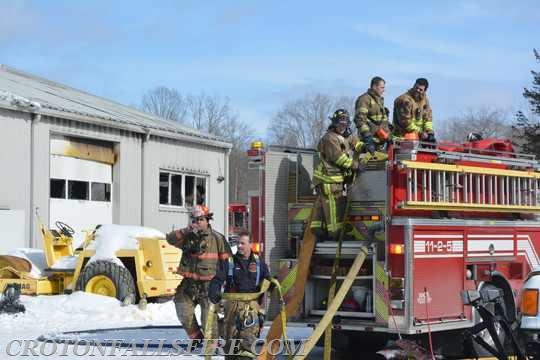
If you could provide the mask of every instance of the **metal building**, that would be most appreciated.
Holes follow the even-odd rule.
[[[57,220],[66,223],[78,230],[88,229],[100,223],[112,223],[150,226],[165,232],[187,225],[190,208],[197,203],[206,203],[215,214],[214,228],[225,233],[227,228],[228,178],[228,161],[231,145],[211,135],[141,112],[137,110],[0,64],[0,166],[2,170],[0,181],[0,253],[19,247],[40,247],[40,238],[36,223],[36,207],[42,220],[52,226]]]

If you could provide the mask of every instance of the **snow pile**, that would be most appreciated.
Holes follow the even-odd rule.
[[[65,256],[60,258],[50,267],[53,269],[62,270],[71,269],[75,269],[76,267],[78,257],[76,256]]]
[[[128,226],[112,224],[108,224],[106,225],[102,225],[95,233],[95,239],[88,247],[88,249],[95,249],[95,255],[90,258],[89,263],[98,260],[111,260],[116,262],[120,265],[122,265],[120,261],[115,254],[119,249],[138,249],[138,242],[137,238],[150,238],[165,239],[165,235],[159,231],[151,228],[134,226]]]
[[[0,91],[0,99],[1,101],[5,101],[11,104],[12,105],[20,107],[26,107],[33,108],[38,110],[41,108],[41,104],[24,97],[15,94],[7,91]]]
[[[34,277],[38,278],[43,276],[43,272],[47,267],[46,259],[44,251],[42,249],[22,248],[18,248],[8,252],[7,254],[28,260],[31,264],[31,268],[30,275]]]

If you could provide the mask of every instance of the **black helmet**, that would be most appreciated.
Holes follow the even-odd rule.
[[[467,141],[470,142],[478,141],[483,139],[482,135],[481,134],[470,132],[467,136]]]
[[[350,124],[350,117],[348,111],[344,109],[337,109],[330,118],[332,122],[331,126],[336,126],[339,124],[341,124],[349,126]]]

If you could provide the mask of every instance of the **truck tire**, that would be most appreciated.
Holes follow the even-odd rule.
[[[128,269],[111,261],[103,260],[97,260],[86,265],[77,279],[76,290],[78,290],[101,295],[114,297],[123,302],[135,303],[136,297],[135,281]]]
[[[488,352],[480,345],[473,341],[473,348],[478,356],[494,356]],[[496,323],[496,329],[499,336],[500,341],[506,349],[506,335],[501,325]],[[481,332],[480,335],[490,346],[495,347],[492,339],[487,329]],[[491,290],[501,290],[500,288],[490,283],[486,283],[481,289],[480,292]],[[475,316],[475,324],[480,323],[482,320],[479,314],[474,310]],[[491,303],[486,306],[491,312],[494,312],[495,308],[494,304]],[[501,304],[505,313],[507,313],[506,303],[503,300]]]

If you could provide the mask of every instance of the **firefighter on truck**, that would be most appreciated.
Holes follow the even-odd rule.
[[[313,182],[317,196],[314,206],[314,211],[311,223],[311,231],[322,241],[327,235],[330,240],[337,240],[341,227],[346,204],[345,197],[346,185],[352,183],[354,177],[353,175],[359,168],[358,156],[364,145],[357,137],[351,134],[350,127],[351,122],[348,112],[343,109],[337,109],[330,118],[331,123],[327,131],[318,143],[317,148],[320,158],[320,163],[314,171]],[[350,154],[354,152],[354,156]]]

